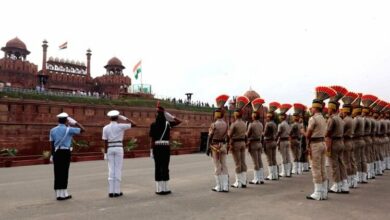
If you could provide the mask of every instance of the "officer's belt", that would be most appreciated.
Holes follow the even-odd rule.
[[[332,140],[342,140],[344,138],[342,137],[331,137]]]
[[[245,141],[245,138],[233,138],[232,141],[235,142],[240,142]]]
[[[60,150],[70,150],[70,148],[68,147],[61,146],[59,147],[55,147],[55,151]]]
[[[290,139],[287,137],[280,137],[279,140],[282,141],[288,141]]]
[[[344,136],[344,140],[352,140],[353,138],[354,137],[348,136]]]
[[[309,140],[312,142],[318,143],[319,142],[324,142],[325,138],[324,140],[324,137],[313,137]]]
[[[159,141],[155,141],[155,145],[164,146],[169,146],[170,142],[167,140],[157,140]]]
[[[291,136],[291,138],[290,136],[291,140],[295,140],[299,138],[298,136]]]

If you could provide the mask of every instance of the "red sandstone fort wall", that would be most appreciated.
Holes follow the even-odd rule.
[[[0,100],[0,148],[5,147],[11,147],[19,149],[18,155],[41,155],[43,151],[50,149],[48,138],[49,130],[56,125],[57,120],[56,115],[63,111],[69,114],[86,127],[87,131],[74,139],[87,141],[90,146],[87,152],[100,152],[100,148],[104,146],[101,137],[102,127],[109,122],[106,113],[112,109],[116,109],[126,116],[134,120],[140,126],[126,132],[125,139],[136,138],[139,140],[139,145],[136,151],[146,151],[149,147],[148,133],[150,124],[154,121],[155,113],[155,109],[150,108],[115,106],[93,106],[86,104],[75,104],[63,102],[54,102],[30,100],[2,99]],[[194,152],[200,147],[200,136],[201,132],[207,132],[210,123],[212,119],[212,113],[192,112],[173,110],[168,111],[184,121],[181,125],[173,129],[171,134],[172,140],[178,140],[183,143],[182,149],[188,149]]]

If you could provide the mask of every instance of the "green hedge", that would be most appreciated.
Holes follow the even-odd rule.
[[[156,107],[156,100],[152,99],[136,98],[131,98],[111,99],[88,97],[80,97],[64,96],[52,95],[41,93],[28,93],[12,91],[0,91],[0,98],[14,98],[35,100],[58,101],[72,103],[79,103],[95,105],[115,105],[120,106],[143,107]],[[212,112],[214,109],[206,107],[188,106],[183,104],[175,104],[170,102],[164,101],[160,101],[161,105],[166,108],[182,110],[202,112]]]

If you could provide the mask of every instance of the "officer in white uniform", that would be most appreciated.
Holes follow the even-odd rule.
[[[124,151],[123,148],[123,142],[124,132],[132,127],[135,127],[136,125],[133,121],[124,116],[120,115],[119,111],[115,110],[107,112],[107,116],[111,118],[111,122],[103,128],[102,138],[105,142],[105,151],[104,157],[108,162],[108,167],[109,171],[108,178],[109,187],[108,189],[110,198],[122,196],[123,194],[120,189],[121,175],[123,160]],[[118,123],[118,119],[126,121],[130,123]]]

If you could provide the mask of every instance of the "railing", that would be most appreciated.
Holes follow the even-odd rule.
[[[112,98],[104,97],[86,96],[57,91],[38,91],[30,89],[15,88],[7,87],[0,87],[0,98],[5,97],[12,98],[29,99],[38,100],[57,101],[73,103],[95,104],[98,105],[116,105],[120,106],[143,107],[148,107],[155,108],[157,100],[155,99],[138,98],[134,97],[129,98],[110,99]],[[181,110],[196,111],[205,112],[211,112],[214,108],[206,107],[194,106],[182,103],[173,103],[169,101],[164,100],[160,100],[162,107],[169,108]]]

